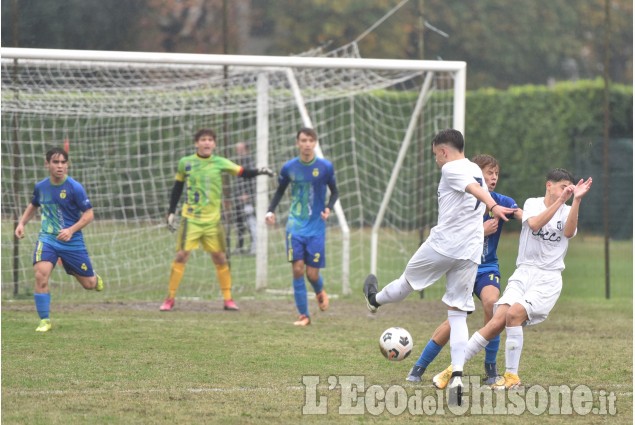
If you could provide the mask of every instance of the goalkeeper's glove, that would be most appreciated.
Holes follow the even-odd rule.
[[[167,217],[167,226],[170,231],[171,232],[175,232],[177,228],[176,225],[175,215],[174,213],[170,213]]]
[[[266,175],[270,177],[274,177],[275,174],[274,173],[270,168],[266,167],[262,167],[257,170],[259,176],[260,175]]]

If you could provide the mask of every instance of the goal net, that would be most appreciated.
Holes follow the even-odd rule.
[[[318,152],[334,164],[341,199],[327,224],[327,267],[322,271],[329,293],[344,295],[359,291],[366,275],[374,270],[383,284],[397,276],[436,220],[438,171],[431,154],[430,141],[438,130],[451,127],[463,131],[465,82],[464,62],[361,59],[355,43],[333,51],[285,57],[79,51],[2,48],[2,297],[31,294],[33,283],[31,256],[39,229],[39,215],[26,226],[27,236],[19,241],[12,237],[15,224],[30,200],[34,183],[46,177],[44,154],[52,146],[68,146],[70,155],[69,175],[84,184],[95,211],[95,221],[83,230],[94,267],[107,281],[106,297],[160,302],[167,292],[169,274],[175,251],[175,239],[164,223],[178,159],[194,152],[193,134],[200,128],[213,128],[217,134],[217,154],[236,161],[235,143],[246,142],[257,166],[269,166],[277,172],[286,161],[298,155],[294,137],[299,127],[315,127],[319,138]],[[256,255],[249,255],[251,237],[245,232],[244,252],[238,252],[235,210],[238,178],[225,178],[224,216],[235,298],[288,296],[291,292],[291,267],[286,259],[284,226],[289,208],[288,192],[276,211],[278,224],[272,228],[264,225],[264,214],[278,182],[260,175],[255,182]],[[209,254],[197,249],[191,256],[177,295],[181,298],[219,299],[220,292]],[[58,266],[51,280],[52,292],[79,299],[89,296]]]

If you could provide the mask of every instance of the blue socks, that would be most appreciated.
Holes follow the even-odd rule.
[[[323,289],[323,279],[321,275],[319,273],[317,282],[311,282],[309,279],[309,281],[313,288],[316,294],[320,293]]]
[[[500,341],[500,335],[497,336],[490,340],[485,348],[485,363],[496,363],[497,352],[498,352]]]
[[[500,335],[498,335],[489,341],[485,348],[485,369],[488,377],[497,377],[496,358],[500,343]]]
[[[50,302],[51,298],[50,293],[35,293],[34,298],[36,309],[41,320],[42,319],[48,319],[50,311]]]
[[[427,368],[430,363],[434,360],[439,353],[443,347],[438,345],[431,339],[427,344],[424,349],[420,357],[417,361],[416,366]]]
[[[500,343],[500,334],[491,340],[490,340],[485,348],[485,368],[488,376],[496,376],[496,358]],[[422,354],[415,364],[417,366],[425,369],[437,356],[443,347],[438,345],[431,339],[424,348]]]
[[[303,315],[309,316],[307,293],[304,277],[300,277],[302,278],[294,279],[293,282],[294,296],[297,309],[300,314]]]

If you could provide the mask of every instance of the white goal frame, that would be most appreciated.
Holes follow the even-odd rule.
[[[294,56],[263,56],[130,52],[12,48],[0,48],[0,56],[5,59],[43,61],[47,60],[89,62],[93,61],[118,63],[191,65],[221,67],[229,66],[268,70],[281,70],[286,72],[303,124],[312,128],[312,121],[305,106],[302,94],[295,79],[294,68],[319,68],[415,71],[428,72],[420,93],[409,127],[402,142],[397,160],[393,167],[390,180],[372,229],[370,271],[376,274],[378,233],[402,164],[411,141],[416,120],[427,99],[430,76],[435,72],[450,73],[454,81],[452,127],[464,133],[465,118],[466,66],[464,61],[440,61]],[[268,201],[266,189],[267,181],[258,178],[256,208],[258,227],[258,256],[256,260],[256,289],[264,288],[267,284],[267,229],[264,223],[264,217]],[[264,72],[258,76],[257,137],[256,167],[266,166],[268,147],[268,85],[267,76]],[[343,237],[342,291],[346,295],[351,292],[349,278],[349,225],[339,202],[334,206]],[[318,144],[316,154],[322,158],[322,152]]]

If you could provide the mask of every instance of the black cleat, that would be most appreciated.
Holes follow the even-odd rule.
[[[378,282],[376,276],[373,274],[369,274],[365,280],[364,284],[363,289],[364,294],[367,301],[367,307],[371,313],[376,313],[378,308],[370,303],[370,296],[375,295],[378,291]]]

